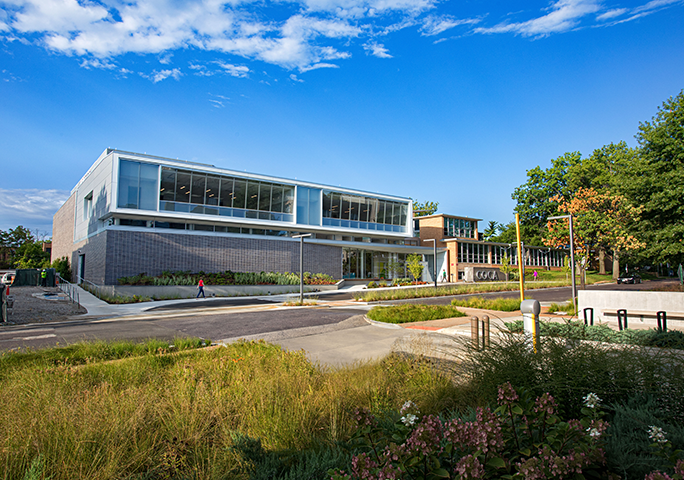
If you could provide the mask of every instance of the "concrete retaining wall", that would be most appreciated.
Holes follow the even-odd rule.
[[[606,317],[602,314],[602,309],[626,309],[629,319],[629,311],[646,311],[684,312],[684,293],[672,292],[615,291],[598,291],[580,290],[578,294],[578,308],[579,318],[583,319],[583,309],[589,307],[594,308],[594,318],[599,321],[616,320],[614,315]],[[655,319],[641,319],[648,323],[655,323]]]
[[[122,286],[114,286],[110,285],[100,287],[101,291],[108,295],[132,296],[136,295],[157,298],[192,298],[196,296],[198,291],[196,286],[132,286],[128,285]],[[299,292],[299,285],[255,285],[219,286],[209,285],[205,287],[205,295],[210,296],[214,295],[223,297],[232,296],[246,296],[273,295]],[[317,291],[337,290],[337,285],[324,285],[304,286],[305,292]]]

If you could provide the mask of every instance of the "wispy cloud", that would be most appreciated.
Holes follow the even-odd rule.
[[[477,33],[484,33],[488,34],[501,33],[510,33],[519,34],[525,36],[546,36],[551,34],[564,32],[575,28],[579,23],[580,19],[590,14],[595,13],[600,10],[600,3],[596,0],[559,0],[549,7],[549,13],[540,17],[522,22],[504,22],[492,27],[481,27],[474,30]]]
[[[379,58],[394,58],[389,53],[388,49],[382,44],[374,42],[364,44],[364,48],[368,55],[372,55]]]
[[[37,228],[51,231],[52,217],[69,196],[70,192],[61,190],[17,189],[6,189],[0,188],[0,209],[3,213],[0,228],[4,230],[21,225],[31,229]]]
[[[230,75],[234,77],[241,78],[246,78],[250,71],[248,67],[244,66],[238,66],[222,62],[216,62],[222,69]]]
[[[171,70],[154,71],[150,74],[140,73],[141,76],[150,80],[154,83],[160,82],[170,77],[174,78],[175,80],[179,80],[182,74],[179,68],[175,68]]]
[[[430,15],[423,21],[423,25],[420,30],[422,35],[427,36],[432,36],[437,35],[443,32],[461,25],[470,25],[478,23],[482,20],[478,19],[459,19],[448,16],[438,16]]]
[[[628,9],[624,8],[617,8],[605,12],[600,14],[596,17],[598,21],[604,21],[612,19],[616,17],[618,17],[628,12]]]

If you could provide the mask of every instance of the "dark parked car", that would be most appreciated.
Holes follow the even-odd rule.
[[[618,277],[617,282],[619,284],[638,284],[642,283],[642,280],[640,276],[636,273],[623,273]]]

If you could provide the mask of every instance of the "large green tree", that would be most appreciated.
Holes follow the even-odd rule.
[[[553,198],[569,199],[571,195],[568,184],[568,170],[581,162],[581,154],[577,152],[569,152],[551,161],[551,167],[544,169],[538,166],[527,171],[527,182],[514,190],[512,197],[517,203],[514,211],[520,215],[521,235],[525,244],[532,245],[541,245],[548,217],[558,214],[558,203],[551,200]]]
[[[413,213],[414,217],[426,216],[434,214],[438,208],[439,202],[434,202],[430,201],[420,202],[417,200],[413,200]]]
[[[18,226],[5,232],[0,229],[0,252],[8,254],[9,260],[5,267],[30,268],[40,268],[49,264],[49,254],[42,249],[42,240],[28,229],[22,226]]]
[[[643,206],[637,234],[646,241],[645,255],[653,261],[668,262],[672,265],[684,263],[684,90],[665,101],[650,122],[641,123],[636,138],[638,142],[638,158],[633,162],[624,178],[624,191],[634,204]]]

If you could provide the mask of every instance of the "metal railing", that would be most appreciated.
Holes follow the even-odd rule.
[[[101,286],[87,280],[80,278],[79,286],[88,292],[92,294],[101,300],[104,300],[104,297],[107,296],[103,291]]]
[[[62,278],[57,272],[56,277],[58,282],[57,287],[70,298],[72,303],[76,303],[80,309],[80,299],[78,290],[75,285]]]

